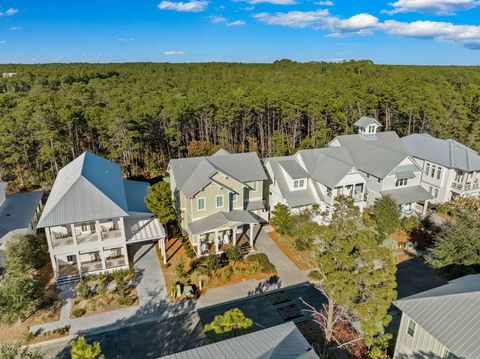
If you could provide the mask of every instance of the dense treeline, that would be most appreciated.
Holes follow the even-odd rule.
[[[164,171],[169,158],[187,156],[187,146],[192,141],[222,146],[233,151],[256,150],[261,157],[291,153],[296,149],[322,146],[336,135],[353,132],[352,124],[362,115],[376,116],[387,130],[395,130],[401,135],[417,132],[429,132],[437,136],[454,138],[480,150],[480,67],[432,67],[376,65],[367,61],[340,63],[297,63],[285,60],[269,64],[155,64],[147,63],[94,65],[90,64],[0,65],[0,72],[18,72],[16,76],[0,79],[0,174],[3,180],[13,182],[18,190],[50,185],[60,168],[85,150],[90,150],[120,162],[130,176],[157,176]]]

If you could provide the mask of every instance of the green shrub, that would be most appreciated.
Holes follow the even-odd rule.
[[[382,246],[387,248],[391,250],[396,250],[398,245],[396,241],[392,239],[384,239],[381,244]]]
[[[275,266],[271,263],[269,261],[269,263],[261,265],[261,272],[264,273],[275,273],[276,271],[276,270]]]
[[[101,280],[98,284],[96,290],[97,294],[102,295],[100,296],[105,296],[107,293],[107,291],[104,280]]]
[[[234,246],[226,250],[226,255],[229,260],[235,262],[239,260],[241,256],[241,251],[239,247],[238,246]]]
[[[322,279],[322,277],[319,271],[317,270],[313,270],[309,272],[308,277],[310,280],[317,281],[321,281]]]
[[[185,268],[183,262],[183,258],[182,258],[179,263],[175,266],[174,271],[175,275],[179,278],[181,279],[185,277],[186,275]]]
[[[277,204],[274,208],[271,213],[272,214],[271,223],[281,235],[292,235],[294,231],[295,225],[294,219],[291,213],[289,208],[285,205],[281,204]]]
[[[195,254],[194,252],[191,248],[189,243],[187,239],[182,236],[180,237],[181,243],[186,253],[189,258],[193,258],[197,256]]]
[[[401,224],[401,228],[406,232],[410,234],[417,230],[420,226],[420,223],[416,216],[414,216],[412,215],[402,220]]]
[[[256,253],[258,254],[253,254],[246,257],[246,260],[250,262],[257,261],[263,266],[264,265],[270,263],[268,258],[266,254],[262,253]]]
[[[122,297],[126,295],[126,291],[127,289],[125,281],[122,279],[117,279],[116,282],[116,287],[115,289],[119,296]]]
[[[86,309],[84,308],[77,308],[73,310],[73,313],[74,317],[78,318],[83,316],[86,312]]]
[[[227,280],[229,280],[233,274],[234,271],[233,270],[231,267],[227,267],[227,269],[226,267],[223,273],[224,278]]]
[[[300,238],[296,238],[294,242],[294,249],[298,251],[304,251],[310,248],[310,245],[307,240]]]
[[[90,286],[89,285],[86,280],[81,280],[78,287],[77,291],[79,296],[83,299],[89,299],[91,296],[92,298],[93,293]]]
[[[214,255],[212,254],[207,257],[207,270],[211,272],[212,272],[224,266],[225,264],[225,259],[223,255]]]
[[[132,304],[133,303],[133,299],[129,296],[120,296],[117,301],[121,305],[126,305],[128,306]]]
[[[197,276],[201,276],[209,274],[208,273],[208,269],[203,266],[198,266],[194,271],[194,272]]]
[[[253,273],[257,272],[257,271],[260,267],[261,266],[259,261],[257,260],[253,261],[250,261],[249,264],[248,271],[249,273]]]

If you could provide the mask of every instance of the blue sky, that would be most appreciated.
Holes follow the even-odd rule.
[[[198,1],[102,0],[0,0],[0,63],[89,62],[113,62],[136,61],[175,62],[229,61],[244,62],[270,62],[284,58],[300,61],[338,61],[352,59],[370,59],[376,63],[399,64],[433,64],[480,65],[480,0],[256,0]]]

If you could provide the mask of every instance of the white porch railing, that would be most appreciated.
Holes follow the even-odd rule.
[[[72,236],[64,237],[59,237],[57,238],[55,234],[52,234],[52,244],[54,248],[64,246],[75,244]]]
[[[112,230],[110,231],[102,231],[101,234],[103,240],[115,238],[120,238],[122,235],[122,231],[120,230]]]
[[[93,262],[81,263],[81,268],[82,272],[88,272],[102,270],[102,262],[100,261],[95,261],[97,262]]]
[[[86,243],[96,241],[98,240],[98,237],[96,233],[90,233],[92,234],[81,235],[77,235],[77,241],[79,244],[84,243]]]
[[[126,263],[124,255],[120,257],[114,258],[109,259],[108,257],[106,260],[106,264],[107,268],[112,268],[121,266],[125,266]]]

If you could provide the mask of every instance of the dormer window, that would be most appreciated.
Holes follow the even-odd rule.
[[[249,186],[250,190],[254,192],[257,190],[257,182],[255,181],[251,182],[250,181]]]
[[[306,183],[305,179],[296,179],[298,180],[294,180],[293,185],[294,189],[304,189],[306,187]]]

